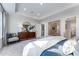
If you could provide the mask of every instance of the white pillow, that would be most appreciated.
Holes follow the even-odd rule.
[[[73,52],[75,49],[74,47],[76,44],[77,43],[76,40],[71,40],[71,39],[67,41],[66,41],[63,46],[63,52],[66,56],[67,55]]]

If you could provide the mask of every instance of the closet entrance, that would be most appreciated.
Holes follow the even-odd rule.
[[[70,17],[72,18],[68,18],[66,19],[65,28],[65,37],[69,39],[77,38],[76,37],[76,17]]]

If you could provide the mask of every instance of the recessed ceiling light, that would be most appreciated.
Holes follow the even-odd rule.
[[[28,9],[24,8],[24,12],[25,11]]]
[[[40,3],[41,7],[43,4],[44,3]]]

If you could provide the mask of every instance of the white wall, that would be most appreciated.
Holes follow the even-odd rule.
[[[36,30],[37,38],[40,38],[41,36],[41,24],[37,24],[36,26]]]
[[[8,24],[9,22],[8,27],[8,32],[12,33],[16,33],[20,31],[19,28],[20,25],[24,23],[22,22],[26,22],[26,21],[31,23],[31,24],[35,25],[39,22],[33,20],[33,19],[28,18],[21,15],[11,14],[9,16]]]
[[[48,23],[49,21],[54,21],[54,20],[57,20],[60,19],[61,21],[60,23],[62,23],[60,24],[61,30],[60,31],[62,36],[64,35],[64,31],[66,30],[64,28],[65,28],[65,19],[71,16],[79,16],[79,6],[74,7],[67,10],[65,10],[61,12],[50,16],[49,17],[45,18],[40,23],[38,21],[36,21],[33,19],[32,18],[29,18],[21,15],[15,15],[15,14],[11,14],[11,15],[9,15],[8,32],[11,32],[11,33],[16,33],[21,30],[19,30],[18,25],[22,24],[24,22],[26,21],[30,22],[31,24],[35,24],[36,25],[36,29],[37,29],[36,31],[37,31],[37,34],[38,34],[37,37],[40,37],[41,36],[41,24],[44,24],[45,25],[45,33],[44,34],[45,34],[45,36],[48,36]],[[76,31],[78,32],[76,34],[78,38],[79,30],[78,30],[79,28],[77,27]],[[77,26],[79,25],[79,23],[77,22]],[[77,18],[77,19],[79,19]],[[77,20],[78,21],[78,20]],[[38,24],[38,25],[37,24]]]
[[[76,21],[76,36],[78,40],[79,38],[79,16],[77,16]]]
[[[76,23],[77,21],[76,26],[76,35],[78,39],[79,37],[79,4],[78,6],[71,8],[67,10],[65,10],[61,12],[54,15],[48,16],[50,17],[45,18],[40,22],[44,24],[45,24],[45,36],[48,35],[48,24],[47,26],[48,22],[53,21],[60,19],[61,20],[60,25],[60,31],[62,36],[64,36],[65,26],[65,22],[66,18],[73,16],[76,16],[76,21],[77,19]]]
[[[35,25],[36,29],[35,31],[36,31],[37,36],[35,37],[40,37],[40,31],[38,31],[38,28],[40,30],[41,28],[38,21],[35,20],[31,18],[26,17],[22,15],[14,14],[9,14],[8,19],[8,32],[11,33],[15,33],[20,32],[20,27],[18,27],[22,24],[24,23],[22,22],[27,22],[25,21],[32,23],[30,24]]]
[[[60,32],[61,36],[64,36],[65,30],[65,19],[60,19]]]

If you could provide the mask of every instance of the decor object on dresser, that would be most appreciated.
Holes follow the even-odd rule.
[[[22,40],[26,40],[30,38],[35,38],[36,37],[36,33],[34,32],[19,32],[18,35],[19,39]]]
[[[35,26],[33,25],[31,25],[28,27],[28,31],[31,32],[35,31]]]
[[[25,22],[21,25],[23,26],[22,30],[28,32],[29,32],[28,28],[31,24],[29,22]]]
[[[27,32],[28,32],[32,31],[35,27],[36,26],[32,25],[28,22],[24,22],[22,25],[22,31]]]

